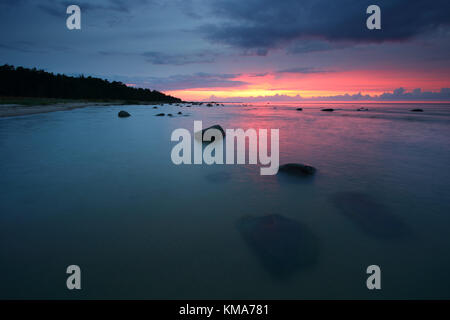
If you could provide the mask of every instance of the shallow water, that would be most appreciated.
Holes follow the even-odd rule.
[[[0,119],[0,298],[139,298],[178,299],[249,298],[294,299],[313,298],[450,298],[450,170],[450,104],[275,104],[241,105],[235,104],[212,108],[165,106],[156,109],[146,106],[124,106],[96,107],[10,118]],[[292,183],[275,176],[260,176],[258,166],[240,165],[173,165],[169,154],[175,143],[170,141],[171,132],[178,127],[193,130],[193,120],[203,120],[203,127],[218,124],[225,128],[278,128],[280,132],[280,162],[308,163],[318,169],[315,178]],[[288,279],[278,277],[266,269],[253,248],[246,243],[236,225],[245,216],[261,216],[276,214],[297,222],[311,234],[317,253],[314,264],[291,273]],[[66,267],[73,263],[82,268],[82,291],[66,290]],[[380,265],[382,274],[382,290],[374,292],[366,288],[366,267],[373,264]],[[118,110],[127,110],[133,116],[125,119],[117,118]],[[173,113],[174,117],[154,117],[158,112]],[[367,213],[356,217],[347,212],[354,209]],[[389,237],[377,231],[384,226],[389,227]],[[336,108],[334,112],[321,112],[324,107]],[[424,108],[424,113],[409,112],[414,108]],[[380,212],[380,220],[366,214]],[[360,106],[368,107],[370,111],[356,111]],[[355,199],[352,194],[364,195]]]

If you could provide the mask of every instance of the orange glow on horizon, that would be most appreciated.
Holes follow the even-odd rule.
[[[438,73],[433,73],[411,70],[403,71],[370,70],[362,71],[349,71],[305,74],[285,73],[268,73],[263,76],[252,76],[252,74],[244,74],[229,80],[245,82],[242,86],[207,88],[196,88],[180,90],[165,91],[165,93],[187,100],[210,100],[212,95],[217,98],[251,97],[285,95],[291,97],[299,95],[304,98],[323,97],[348,94],[377,95],[387,92],[391,92],[397,88],[402,87],[408,92],[420,87],[423,91],[438,91],[442,88],[450,86],[449,74],[448,70],[442,70]]]

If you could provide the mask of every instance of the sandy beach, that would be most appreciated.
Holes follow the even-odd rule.
[[[114,102],[103,103],[95,102],[69,102],[67,103],[59,103],[47,105],[31,105],[10,104],[6,104],[0,105],[0,117],[8,117],[19,116],[60,111],[70,110],[74,109],[95,106],[116,105],[120,103]]]

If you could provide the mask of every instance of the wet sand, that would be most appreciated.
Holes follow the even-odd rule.
[[[57,111],[62,111],[75,109],[80,108],[96,106],[116,105],[120,103],[109,102],[105,103],[93,102],[69,102],[67,103],[61,103],[46,105],[33,105],[33,106],[14,104],[6,104],[0,105],[0,117],[7,117],[28,115],[41,113],[45,113]]]

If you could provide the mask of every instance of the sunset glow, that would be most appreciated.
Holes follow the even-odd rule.
[[[261,72],[264,76],[255,76],[251,74],[243,74],[229,80],[243,82],[247,84],[230,88],[222,87],[202,87],[183,90],[175,90],[165,91],[169,94],[180,97],[186,100],[209,100],[213,97],[225,98],[242,97],[250,97],[284,95],[291,97],[299,95],[304,98],[323,97],[348,94],[377,95],[392,91],[393,88],[402,87],[408,92],[420,87],[423,91],[438,92],[441,88],[450,87],[449,70],[443,70],[433,73],[423,71],[409,70],[398,72],[386,70],[360,70],[356,71],[350,71],[304,74],[279,74],[271,72]]]

